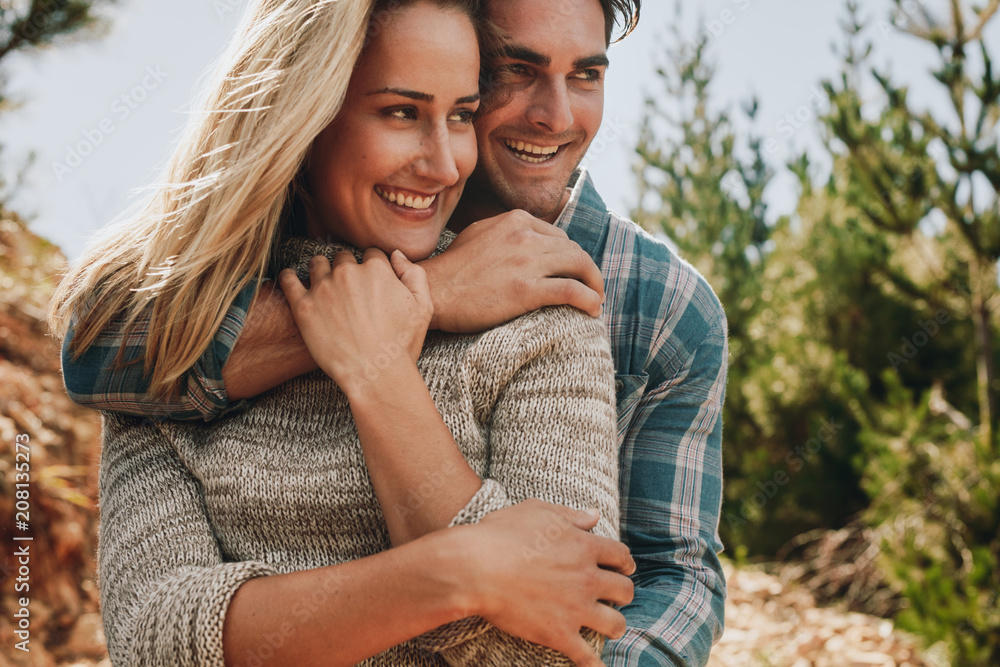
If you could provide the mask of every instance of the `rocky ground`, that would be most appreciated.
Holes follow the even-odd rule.
[[[726,568],[729,596],[726,606],[726,632],[713,651],[708,667],[943,667],[946,663],[921,654],[916,640],[895,630],[891,621],[867,615],[826,607],[818,607],[812,595],[801,586],[783,584],[779,577],[752,569],[738,569],[727,563]]]
[[[64,392],[59,374],[58,352],[44,324],[45,310],[64,260],[58,249],[27,231],[20,218],[0,209],[0,492],[0,667],[110,666],[104,646],[94,568],[96,522],[96,475],[99,461],[98,422],[96,414],[73,406]],[[945,667],[946,662],[919,655],[915,642],[895,631],[889,620],[818,606],[808,591],[764,572],[728,566],[727,631],[713,652],[710,667]],[[14,590],[17,577],[12,534],[32,535],[30,652],[17,651],[14,618],[18,596],[25,594]],[[30,531],[18,532],[13,524],[15,508],[15,437],[21,433],[30,436]]]

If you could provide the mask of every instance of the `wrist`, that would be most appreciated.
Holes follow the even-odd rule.
[[[477,569],[480,561],[476,541],[476,526],[457,526],[436,531],[419,539],[428,541],[432,549],[431,566],[431,576],[436,582],[436,587],[441,593],[452,620],[457,620],[481,614],[485,608],[483,595],[477,584],[482,580],[482,574]]]
[[[438,271],[439,262],[435,256],[417,263],[425,272],[433,307],[433,311],[430,323],[428,327],[429,330],[447,330],[444,326],[445,320],[443,316],[447,311],[447,301],[445,297],[450,290],[442,281]]]
[[[382,367],[375,363],[367,362],[342,383],[338,381],[353,410],[369,407],[376,409],[395,404],[399,396],[412,389],[426,391],[426,386],[415,363],[404,353],[399,357],[391,360],[389,364]]]

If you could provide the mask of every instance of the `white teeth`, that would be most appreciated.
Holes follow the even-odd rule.
[[[436,199],[437,194],[427,197],[420,197],[420,196],[397,194],[393,192],[388,193],[376,186],[375,190],[378,195],[390,202],[416,210],[424,210],[430,207]]]
[[[505,142],[507,146],[513,150],[515,155],[522,160],[533,163],[543,162],[551,158],[559,150],[559,146],[543,147],[521,141],[515,141],[508,138]],[[544,156],[541,158],[531,158],[523,153]]]

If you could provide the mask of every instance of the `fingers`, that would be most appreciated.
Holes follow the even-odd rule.
[[[375,262],[389,264],[388,258],[385,253],[380,248],[371,247],[364,251],[362,263]]]
[[[636,569],[635,562],[627,546],[617,540],[596,536],[595,539],[599,540],[597,556],[597,563],[601,566],[625,575],[630,575],[634,573]]]
[[[593,613],[593,620],[588,622],[587,626],[599,633],[613,639],[621,638],[627,630],[627,623],[623,614],[612,607],[602,604],[596,604]]]
[[[597,524],[600,517],[599,511],[595,508],[590,508],[582,511],[559,505],[551,506],[563,517],[576,527],[588,532]]]
[[[569,237],[565,231],[553,224],[542,220],[521,209],[515,209],[496,217],[507,223],[526,228],[544,236],[550,236],[555,238],[568,239]]]
[[[345,250],[341,250],[335,254],[333,258],[330,262],[332,268],[331,270],[343,265],[348,265],[357,264],[357,261],[352,252]]]
[[[605,297],[604,288],[604,280],[599,268],[589,254],[580,247],[571,260],[573,265],[562,277],[574,278],[598,294],[602,303]]]
[[[603,291],[597,292],[583,283],[571,278],[546,278],[539,281],[536,293],[538,300],[536,308],[547,306],[568,305],[572,306],[595,317],[599,317],[602,313]]]
[[[311,258],[309,265],[309,270],[310,280],[312,284],[316,284],[330,274],[332,270],[331,263],[324,255],[316,255]]]
[[[414,293],[429,291],[426,274],[422,268],[415,264],[409,261],[401,251],[397,249],[392,254],[390,258],[391,265],[396,275],[402,283]]]
[[[279,275],[279,284],[282,292],[293,309],[298,302],[304,297],[307,291],[306,289],[293,270],[289,269],[285,269]]]
[[[601,570],[596,574],[595,584],[597,599],[604,600],[619,606],[623,606],[631,603],[634,597],[634,586],[631,580],[627,576],[608,570]],[[595,630],[604,631],[603,627],[592,626]]]
[[[434,308],[430,293],[430,289],[426,273],[423,268],[409,261],[401,251],[397,249],[391,255],[390,262],[396,275],[403,284],[413,295],[420,306],[429,312]]]
[[[605,297],[603,277],[590,255],[577,246],[574,250],[562,250],[553,257],[551,254],[545,256],[550,263],[548,277],[555,283],[561,279],[571,279],[595,294],[599,303],[603,303]],[[571,295],[565,298],[572,298]]]
[[[565,646],[560,646],[552,647],[564,654],[578,667],[604,667],[604,664],[593,648],[585,641],[581,635],[577,634],[567,639]]]

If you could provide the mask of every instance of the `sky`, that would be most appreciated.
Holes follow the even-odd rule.
[[[19,172],[22,177],[10,205],[29,220],[31,229],[60,245],[69,258],[77,258],[94,232],[122,213],[157,176],[171,153],[206,74],[222,54],[247,3],[242,0],[121,0],[107,11],[110,27],[105,37],[25,55],[14,54],[4,60],[8,96],[22,102],[19,109],[4,114],[0,126],[0,167],[10,182]],[[778,165],[805,149],[816,153],[820,147],[814,115],[824,106],[816,91],[821,80],[838,76],[841,62],[831,46],[842,41],[841,23],[847,12],[837,0],[682,0],[679,19],[672,0],[645,0],[637,31],[610,49],[604,122],[585,161],[609,207],[625,214],[637,204],[634,150],[647,98],[654,96],[669,108],[655,70],[666,63],[663,46],[671,41],[669,27],[678,22],[684,35],[707,34],[710,58],[718,65],[712,93],[719,106],[734,110],[755,94],[761,105],[756,131],[771,142],[769,155]],[[899,81],[913,84],[912,97],[918,106],[944,109],[941,93],[925,74],[934,63],[934,52],[888,23],[890,0],[862,0],[863,15],[873,20],[869,36],[875,46],[875,61],[886,66]],[[791,175],[778,176],[766,193],[773,217],[793,210],[796,194]],[[1000,55],[1000,20],[994,20],[985,40]],[[943,6],[943,0],[930,0],[929,6]]]

